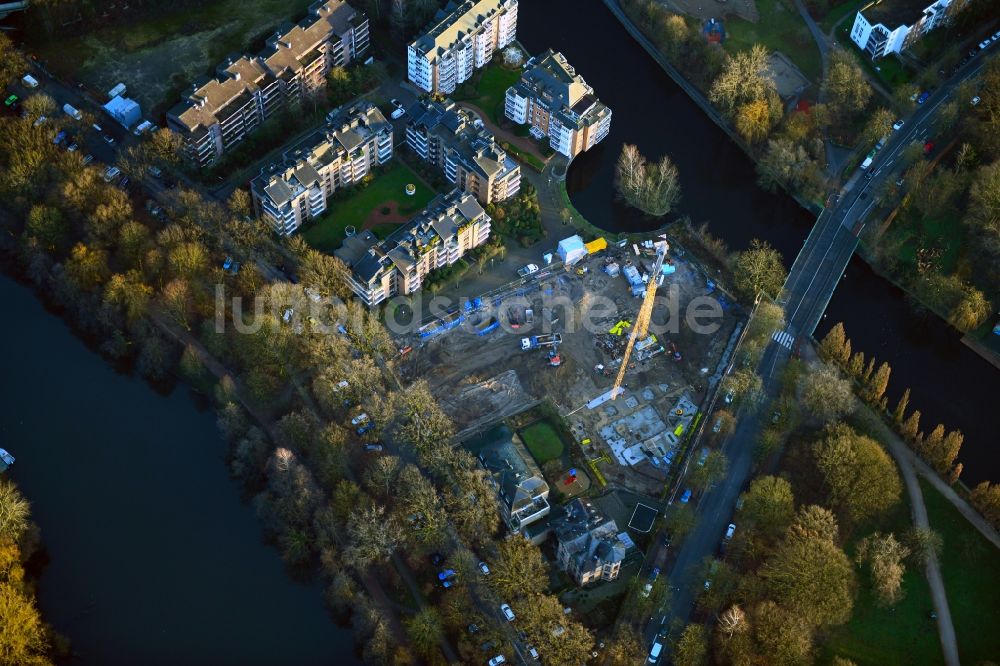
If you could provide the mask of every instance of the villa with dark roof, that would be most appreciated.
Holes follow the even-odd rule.
[[[590,149],[609,134],[612,114],[611,110],[597,99],[591,86],[579,75],[562,54],[550,50],[535,58],[533,63],[522,75],[519,81],[507,90],[505,98],[505,116],[516,123],[530,125],[531,134],[540,139],[548,135],[551,148],[570,158]]]
[[[557,562],[559,567],[569,575],[581,586],[600,581],[611,581],[618,577],[627,549],[626,541],[619,538],[619,531],[615,521],[601,515],[588,500],[576,499],[565,505],[565,515],[550,522],[557,541]]]
[[[408,111],[409,121],[406,131],[407,145],[416,155],[440,169],[448,181],[474,196],[483,205],[502,201],[517,194],[520,188],[520,167],[507,154],[481,122],[477,124],[468,112],[460,108],[452,100],[435,101],[426,96],[415,102]]]
[[[364,13],[356,10],[342,0],[320,0],[311,6],[307,17],[298,24],[283,24],[266,42],[266,48],[256,55],[232,55],[219,66],[215,77],[196,81],[188,96],[167,113],[167,125],[183,138],[186,155],[198,166],[209,165],[255,130],[278,110],[305,96],[313,94],[325,87],[327,75],[332,68],[350,63],[367,50],[369,43],[368,19]]]
[[[278,235],[290,235],[306,221],[326,212],[328,199],[339,189],[358,183],[376,167],[389,161],[393,154],[393,127],[375,106],[368,102],[358,102],[348,108],[283,155],[282,161],[263,169],[260,175],[251,182],[251,192],[256,214],[266,219]]]
[[[880,0],[867,5],[857,12],[850,34],[852,41],[874,60],[892,53],[900,53],[928,32],[951,21],[954,15],[966,7],[970,0],[936,0],[928,5],[926,0]]]
[[[468,252],[486,242],[489,237],[491,220],[474,196],[458,188],[433,199],[426,209],[408,222],[401,225],[380,243],[372,234],[366,233],[348,238],[335,253],[351,270],[348,281],[355,294],[371,308],[397,294],[406,295],[419,290],[424,277],[436,269],[453,264]]]

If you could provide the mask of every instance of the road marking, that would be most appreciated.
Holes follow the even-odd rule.
[[[794,338],[788,331],[776,330],[771,338],[791,351]]]

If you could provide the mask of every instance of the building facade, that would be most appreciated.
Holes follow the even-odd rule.
[[[618,577],[626,552],[626,543],[617,537],[619,532],[615,521],[602,516],[590,502],[582,499],[576,499],[565,506],[565,515],[552,521],[552,528],[557,540],[556,558],[558,566],[570,576],[580,586],[601,581],[611,581]]]
[[[438,13],[422,35],[409,44],[407,56],[407,75],[410,82],[426,92],[450,94],[463,82],[469,79],[475,70],[483,67],[490,62],[495,51],[502,49],[515,40],[518,4],[516,0],[465,0],[458,4],[451,2]]]
[[[282,161],[264,169],[250,184],[256,214],[266,219],[278,235],[290,235],[306,221],[324,214],[329,197],[340,188],[358,183],[376,167],[389,161],[393,154],[393,127],[373,104],[361,101],[351,106],[297,146],[284,154]]]
[[[870,4],[858,11],[850,35],[853,42],[874,60],[892,53],[900,53],[926,33],[950,22],[953,16],[968,4],[968,0],[937,0],[929,5],[925,4],[927,0],[883,0]],[[912,26],[905,23],[912,21]]]
[[[432,271],[455,263],[471,250],[483,244],[488,240],[491,228],[491,219],[472,194],[456,189],[433,199],[428,207],[409,222],[402,225],[380,243],[369,233],[348,238],[335,253],[351,270],[348,281],[355,294],[370,308],[393,296],[410,294],[420,289],[423,279]]]
[[[530,125],[532,134],[538,138],[548,136],[552,149],[570,158],[589,149],[605,138],[610,130],[612,111],[598,100],[591,86],[579,75],[562,54],[550,50],[535,59],[518,82],[507,90],[505,98],[505,115],[515,123]]]
[[[520,168],[497,143],[492,133],[474,120],[470,114],[448,99],[440,102],[424,97],[417,101],[408,111],[409,120],[406,131],[407,146],[423,160],[432,164],[442,171],[446,179],[463,191],[471,193],[483,205],[502,201],[517,194],[520,188]]]
[[[266,40],[266,48],[257,55],[231,56],[218,67],[216,77],[196,82],[188,96],[167,113],[167,125],[183,138],[187,157],[198,166],[209,165],[259,127],[262,122],[294,101],[322,90],[331,67],[347,65],[367,50],[369,43],[368,18],[342,0],[321,0],[310,7],[308,16],[296,25],[284,25]]]

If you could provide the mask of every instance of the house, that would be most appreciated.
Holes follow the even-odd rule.
[[[368,18],[342,0],[321,0],[310,7],[308,16],[297,25],[283,24],[266,42],[266,49],[255,55],[230,55],[217,69],[215,76],[196,81],[187,96],[167,113],[167,125],[183,138],[187,157],[198,166],[209,165],[259,127],[261,123],[296,100],[318,93],[325,85],[327,75],[332,67],[348,65],[368,49]]]
[[[453,264],[468,252],[486,242],[489,237],[491,219],[472,194],[456,189],[433,199],[427,208],[410,221],[401,225],[383,241],[369,243],[363,239],[350,239],[334,253],[351,269],[348,283],[357,296],[368,306],[373,307],[396,294],[405,295],[419,290],[425,277],[436,269]]]
[[[116,95],[107,103],[102,107],[106,113],[125,128],[129,129],[141,121],[141,109],[139,104],[133,100]]]
[[[612,114],[611,110],[597,99],[591,86],[579,75],[562,54],[550,50],[535,59],[535,63],[524,72],[518,82],[507,90],[505,97],[505,115],[515,123],[530,125],[532,135],[539,139],[548,136],[551,148],[570,158],[590,149],[609,134]]]
[[[619,531],[615,522],[599,513],[590,501],[576,498],[565,506],[565,514],[559,518],[552,520],[552,530],[557,540],[557,565],[580,586],[600,581],[611,581],[618,577],[630,540],[619,538]]]
[[[881,0],[867,5],[857,12],[850,34],[851,40],[874,60],[892,53],[900,53],[928,32],[950,22],[953,16],[968,5],[969,0],[936,0],[929,5],[926,0]]]
[[[512,533],[519,534],[537,544],[543,542],[548,534],[547,521],[542,520],[550,513],[551,507],[548,501],[549,487],[534,459],[519,440],[509,435],[467,444],[469,451],[478,458],[496,492],[498,506],[504,522]]]
[[[458,4],[451,2],[438,13],[423,33],[407,46],[407,75],[410,82],[425,92],[450,94],[463,82],[469,79],[475,70],[486,66],[492,59],[494,52],[507,46],[515,40],[518,4],[517,0],[466,0]]]
[[[468,112],[460,108],[451,100],[436,101],[428,97],[422,97],[408,111],[409,121],[406,131],[407,146],[420,158],[441,170],[447,180],[466,192],[473,194],[480,203],[484,205],[505,200],[517,194],[520,188],[520,168],[497,143],[492,133],[480,123],[476,123]]]
[[[309,219],[320,216],[326,211],[328,199],[339,189],[358,183],[376,167],[390,161],[393,153],[393,127],[375,106],[368,102],[357,102],[332,118],[330,122],[283,155],[282,161],[263,169],[260,175],[251,182],[251,190],[256,216],[265,218],[278,235],[290,235]]]

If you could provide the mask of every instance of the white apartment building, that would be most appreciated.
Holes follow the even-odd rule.
[[[451,94],[461,83],[469,79],[475,70],[483,67],[491,61],[494,52],[509,45],[516,38],[517,0],[465,0],[459,4],[451,2],[437,14],[424,33],[408,45],[407,66],[407,78],[419,88],[429,93]]]
[[[209,165],[259,127],[262,122],[293,101],[322,89],[331,67],[347,65],[366,51],[369,44],[368,18],[342,0],[321,0],[310,7],[308,16],[297,25],[285,24],[266,40],[266,48],[257,55],[230,56],[219,66],[215,77],[197,81],[186,98],[167,113],[167,125],[184,139],[186,156],[199,166]]]
[[[532,134],[538,138],[548,136],[552,149],[570,158],[591,148],[605,138],[610,131],[612,111],[597,99],[591,86],[579,75],[562,54],[550,50],[536,58],[535,63],[523,73],[521,79],[507,90],[505,98],[505,115],[515,123],[530,125]]]
[[[419,157],[441,169],[447,180],[464,191],[472,193],[480,203],[484,205],[505,200],[517,194],[520,187],[520,167],[507,154],[486,127],[477,127],[470,114],[448,99],[438,102],[424,96],[408,110],[409,120],[406,131],[407,146]]]
[[[951,21],[952,17],[968,4],[968,0],[937,0],[929,5],[925,4],[927,0],[882,0],[870,4],[858,11],[850,35],[853,42],[874,60],[892,53],[900,53],[926,33]],[[912,25],[907,25],[906,21],[913,21]]]
[[[402,225],[380,242],[369,232],[349,237],[335,253],[351,270],[348,281],[355,294],[370,308],[397,294],[410,294],[420,289],[423,279],[433,270],[456,263],[464,254],[488,241],[492,221],[472,194],[456,189],[432,200],[428,207],[409,222]]]
[[[393,127],[375,106],[367,102],[360,102],[350,107],[327,125],[284,154],[281,162],[266,168],[250,185],[256,214],[266,219],[278,235],[290,235],[308,220],[320,216],[326,211],[329,199],[338,189],[360,182],[374,167],[389,162],[393,153]]]

